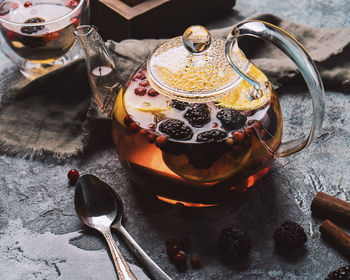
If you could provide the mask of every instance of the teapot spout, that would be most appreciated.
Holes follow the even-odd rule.
[[[118,81],[115,64],[101,37],[94,26],[87,25],[83,25],[78,27],[74,30],[74,34],[83,52],[85,60],[91,89],[97,104],[106,115],[110,117],[112,113],[114,104],[118,91],[120,83]]]

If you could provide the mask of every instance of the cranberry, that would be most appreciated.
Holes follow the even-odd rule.
[[[79,172],[77,170],[73,169],[72,169],[68,172],[67,176],[69,180],[72,185],[75,185],[80,176]]]
[[[6,35],[9,40],[13,41],[17,39],[17,36],[15,32],[14,31],[10,31],[10,30],[6,32]]]
[[[156,136],[152,134],[148,134],[147,137],[148,142],[152,144],[155,142]]]
[[[146,81],[142,81],[138,84],[143,87],[147,87],[151,85],[150,84],[146,79]]]
[[[157,148],[158,147],[164,147],[167,142],[168,138],[166,135],[161,135],[155,138],[157,139],[155,140]]]
[[[27,8],[32,6],[32,3],[28,1],[24,3],[24,7]]]
[[[136,132],[138,132],[140,129],[139,125],[137,123],[133,122],[132,122],[129,127],[131,131]]]
[[[186,270],[187,266],[187,258],[185,252],[180,250],[173,258],[174,262],[175,265],[178,270],[182,271]]]
[[[152,97],[158,96],[159,94],[157,91],[152,88],[150,88],[147,92],[148,95]]]
[[[79,26],[80,21],[79,20],[78,18],[71,18],[70,21],[73,25],[75,27]]]
[[[232,134],[232,136],[234,140],[234,141],[241,142],[242,142],[244,138],[244,134],[242,132],[238,131],[234,131]]]
[[[173,245],[171,246],[167,246],[166,251],[167,254],[170,260],[172,261],[174,260],[174,256],[180,251],[180,249],[178,245]]]
[[[135,94],[139,96],[144,96],[146,93],[147,89],[143,87],[138,87],[134,89]]]
[[[199,257],[197,256],[192,256],[190,260],[190,261],[192,268],[197,269],[201,267],[201,262]]]
[[[132,122],[133,124],[133,121],[130,115],[126,115],[124,118],[124,123],[128,128],[131,124]]]

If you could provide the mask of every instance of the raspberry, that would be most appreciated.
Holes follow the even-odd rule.
[[[221,130],[215,129],[211,129],[213,130],[206,131],[198,134],[197,137],[196,141],[199,142],[217,142],[226,138],[227,137],[227,133]]]
[[[200,103],[195,103],[188,108],[184,115],[184,117],[192,126],[197,127],[201,127],[210,122],[210,112],[209,108],[206,104]]]
[[[188,102],[184,102],[176,100],[172,100],[172,107],[178,110],[183,111],[189,106],[189,103]]]
[[[45,28],[45,26],[44,25],[41,25],[37,26],[27,26],[23,27],[20,29],[22,33],[29,34],[35,33]],[[45,19],[38,17],[33,17],[35,18],[31,18],[25,21],[24,23],[34,23],[45,22]]]
[[[236,130],[241,128],[245,125],[247,118],[247,117],[238,112],[234,110],[225,108],[219,111],[216,116],[221,122],[221,127],[228,131]]]
[[[219,239],[219,246],[221,254],[224,260],[230,263],[237,261],[247,256],[250,250],[251,245],[248,236],[241,230],[233,227],[229,227],[224,229],[220,232]]]
[[[289,221],[285,221],[285,222],[281,224],[280,228],[277,229],[274,234],[273,237],[275,244],[277,250],[281,252],[291,252],[295,251],[299,248],[306,242],[307,238],[303,228],[298,224],[294,222]]]
[[[350,280],[350,265],[345,266],[341,267],[334,271],[328,274],[327,278],[324,280]]]
[[[166,134],[171,138],[177,140],[189,140],[193,137],[193,132],[191,128],[185,125],[183,121],[175,119],[169,119],[160,123],[159,128],[160,131]]]

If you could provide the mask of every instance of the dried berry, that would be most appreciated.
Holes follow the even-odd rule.
[[[226,138],[227,137],[227,133],[221,130],[215,129],[213,129],[211,130],[199,133],[196,140],[198,142],[218,142]]]
[[[244,134],[242,132],[238,131],[234,131],[232,134],[232,137],[235,142],[239,143],[243,141],[244,139]]]
[[[216,116],[221,122],[221,127],[228,131],[236,130],[241,128],[245,125],[247,118],[246,116],[234,110],[225,108],[219,111]]]
[[[191,128],[187,126],[186,125],[183,121],[175,119],[169,119],[160,123],[159,128],[160,131],[166,134],[171,138],[177,140],[189,140],[193,137],[193,132]]]
[[[152,97],[158,96],[159,94],[155,89],[151,88],[149,90],[148,88],[147,94]]]
[[[178,110],[183,111],[189,106],[189,103],[187,102],[185,102],[177,100],[172,100],[172,107]]]
[[[72,169],[68,172],[67,176],[71,184],[71,185],[75,185],[80,176],[79,172],[77,170],[73,169]]]
[[[140,129],[139,125],[137,123],[133,122],[132,122],[129,127],[131,131],[136,132],[138,132]]]
[[[166,144],[168,140],[167,136],[165,135],[161,135],[157,137],[156,138],[155,142],[157,147],[164,147]]]
[[[154,134],[148,134],[146,137],[148,142],[152,144],[155,143],[156,137]]]
[[[277,250],[281,252],[290,252],[294,251],[299,248],[306,242],[307,238],[303,228],[298,224],[294,222],[289,221],[285,221],[285,222],[281,224],[280,228],[277,229],[274,234],[273,237],[275,244]]]
[[[190,260],[190,261],[192,268],[197,269],[201,267],[201,262],[199,256],[195,256],[197,255],[193,256],[192,256]]]
[[[40,25],[36,26],[27,26],[23,27],[20,29],[22,33],[29,34],[35,33],[45,28],[45,26],[43,25]],[[35,18],[31,18],[25,21],[24,23],[36,23],[45,22],[45,19],[38,17],[33,17]]]
[[[184,117],[192,126],[197,127],[201,127],[210,122],[210,112],[209,108],[206,104],[200,103],[195,103],[188,108],[184,115]]]
[[[134,89],[134,93],[139,96],[144,96],[146,94],[147,90],[146,88],[142,87],[137,87]]]
[[[324,280],[350,280],[350,265],[345,266],[341,267],[334,271],[328,274],[327,278]]]
[[[179,271],[183,271],[187,269],[187,257],[185,252],[184,251],[180,251],[174,256],[173,260],[176,267]]]
[[[132,80],[141,80],[146,78],[147,77],[143,74],[139,72],[135,74],[132,78]]]
[[[27,1],[27,2],[24,3],[24,7],[27,8],[32,6],[32,2]]]
[[[234,262],[239,260],[247,256],[250,250],[251,245],[248,236],[241,230],[233,227],[229,227],[222,230],[219,236],[219,246],[221,254],[224,260],[228,262]]]

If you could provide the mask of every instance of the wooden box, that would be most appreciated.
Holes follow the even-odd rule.
[[[129,38],[141,39],[142,38],[168,38],[181,35],[189,25],[199,24],[204,24],[226,13],[231,12],[236,0],[144,0],[138,4],[139,0],[91,0],[91,23],[97,27],[104,40],[111,39],[118,41]]]

